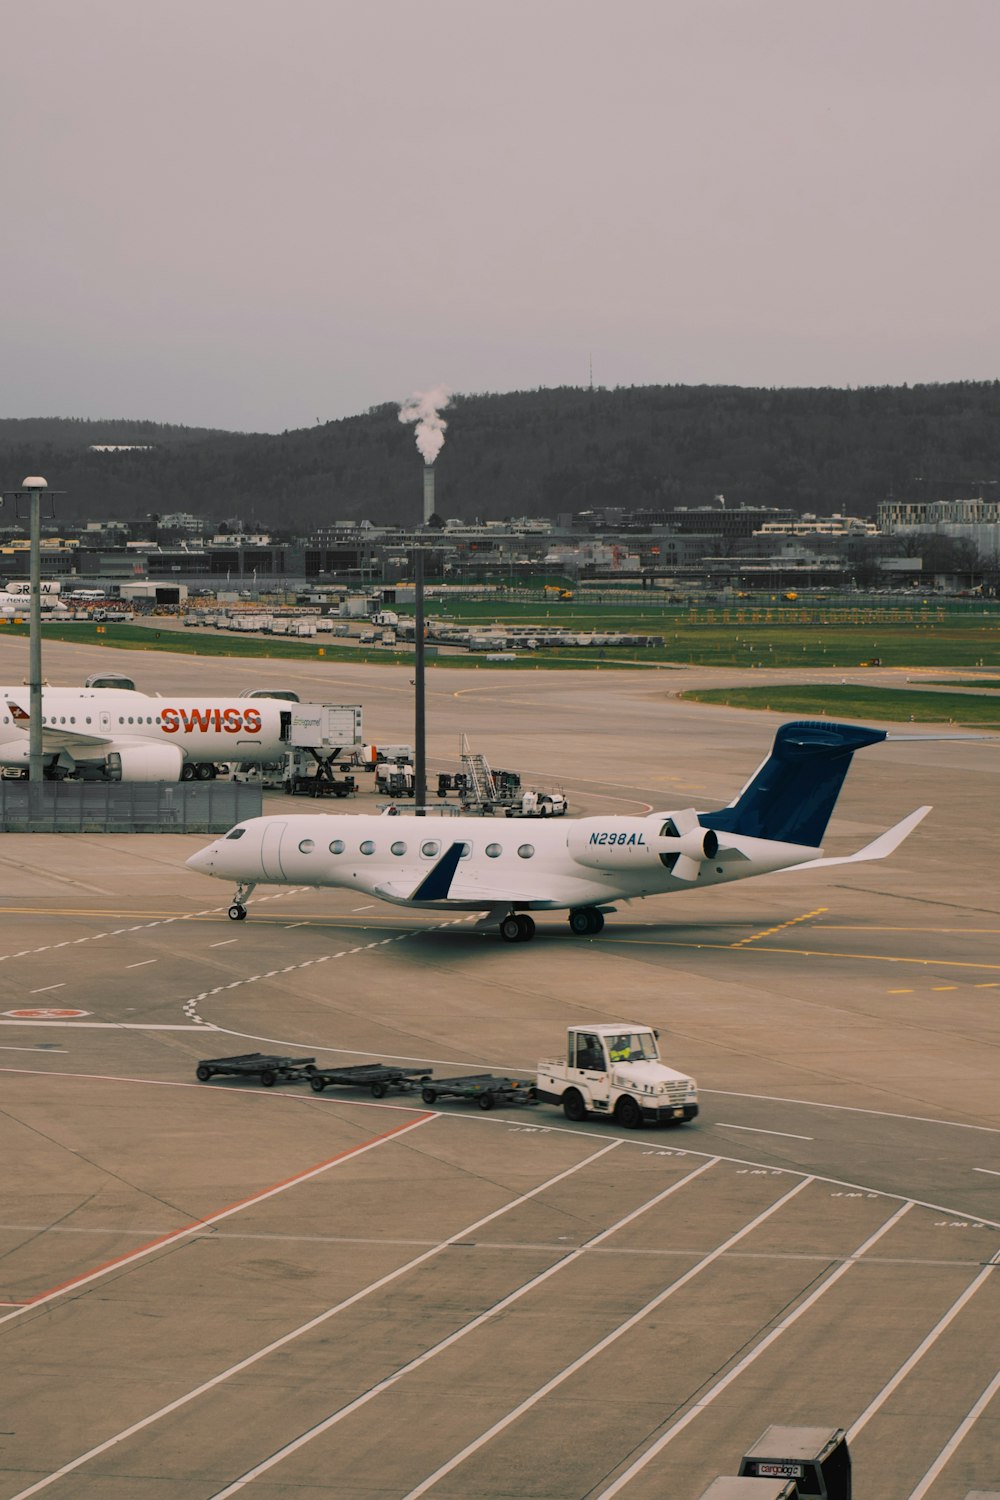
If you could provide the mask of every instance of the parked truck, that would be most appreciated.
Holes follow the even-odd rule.
[[[582,1121],[589,1114],[612,1117],[623,1129],[637,1129],[645,1123],[682,1123],[694,1119],[699,1111],[697,1082],[687,1074],[669,1067],[661,1060],[656,1030],[631,1023],[616,1022],[569,1027],[565,1060],[543,1060],[538,1064],[536,1089],[539,1100],[561,1106],[569,1121]]]

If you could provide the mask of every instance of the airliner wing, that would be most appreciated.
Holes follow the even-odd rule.
[[[901,844],[932,809],[927,805],[916,810],[863,848],[850,855],[833,857],[822,857],[793,866],[787,866],[774,873],[789,873],[823,867],[881,859],[887,857]]]

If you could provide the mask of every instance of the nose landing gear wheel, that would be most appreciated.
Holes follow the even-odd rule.
[[[231,920],[238,921],[246,920],[247,912],[246,907],[239,903],[235,903],[228,909],[228,915]]]

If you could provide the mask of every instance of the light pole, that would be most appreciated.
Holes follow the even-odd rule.
[[[41,535],[41,501],[43,492],[52,495],[56,493],[48,490],[47,480],[40,476],[28,476],[19,490],[4,492],[3,499],[13,498],[17,515],[19,501],[27,499],[29,504],[30,542],[29,564],[30,568],[29,661],[29,779],[31,784],[41,783],[44,777],[42,745],[41,593],[40,539]]]

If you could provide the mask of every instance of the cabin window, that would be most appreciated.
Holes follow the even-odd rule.
[[[365,840],[360,845],[360,851],[363,855],[370,856],[375,852],[375,842],[372,840]]]
[[[235,840],[241,838],[244,834],[246,830],[244,827],[237,827],[229,832],[226,836],[226,839],[231,840]]]
[[[502,853],[502,846],[496,843],[487,844],[485,851],[486,855],[491,858],[498,858]]]
[[[338,855],[343,853],[346,845],[342,839],[335,839],[329,844],[329,849],[332,854]]]
[[[526,860],[534,856],[535,850],[534,846],[530,844],[524,844],[518,847],[518,856]]]
[[[427,858],[435,858],[440,852],[440,842],[436,840],[431,840],[424,842],[421,846],[421,854]]]
[[[305,854],[311,853],[315,848],[315,840],[308,838],[301,840],[298,846],[299,851]]]
[[[468,842],[463,842],[460,849],[460,859],[465,859],[471,856],[472,850],[472,845]]]
[[[396,841],[391,846],[391,853],[396,856],[401,856],[405,855],[407,846],[404,841]]]

